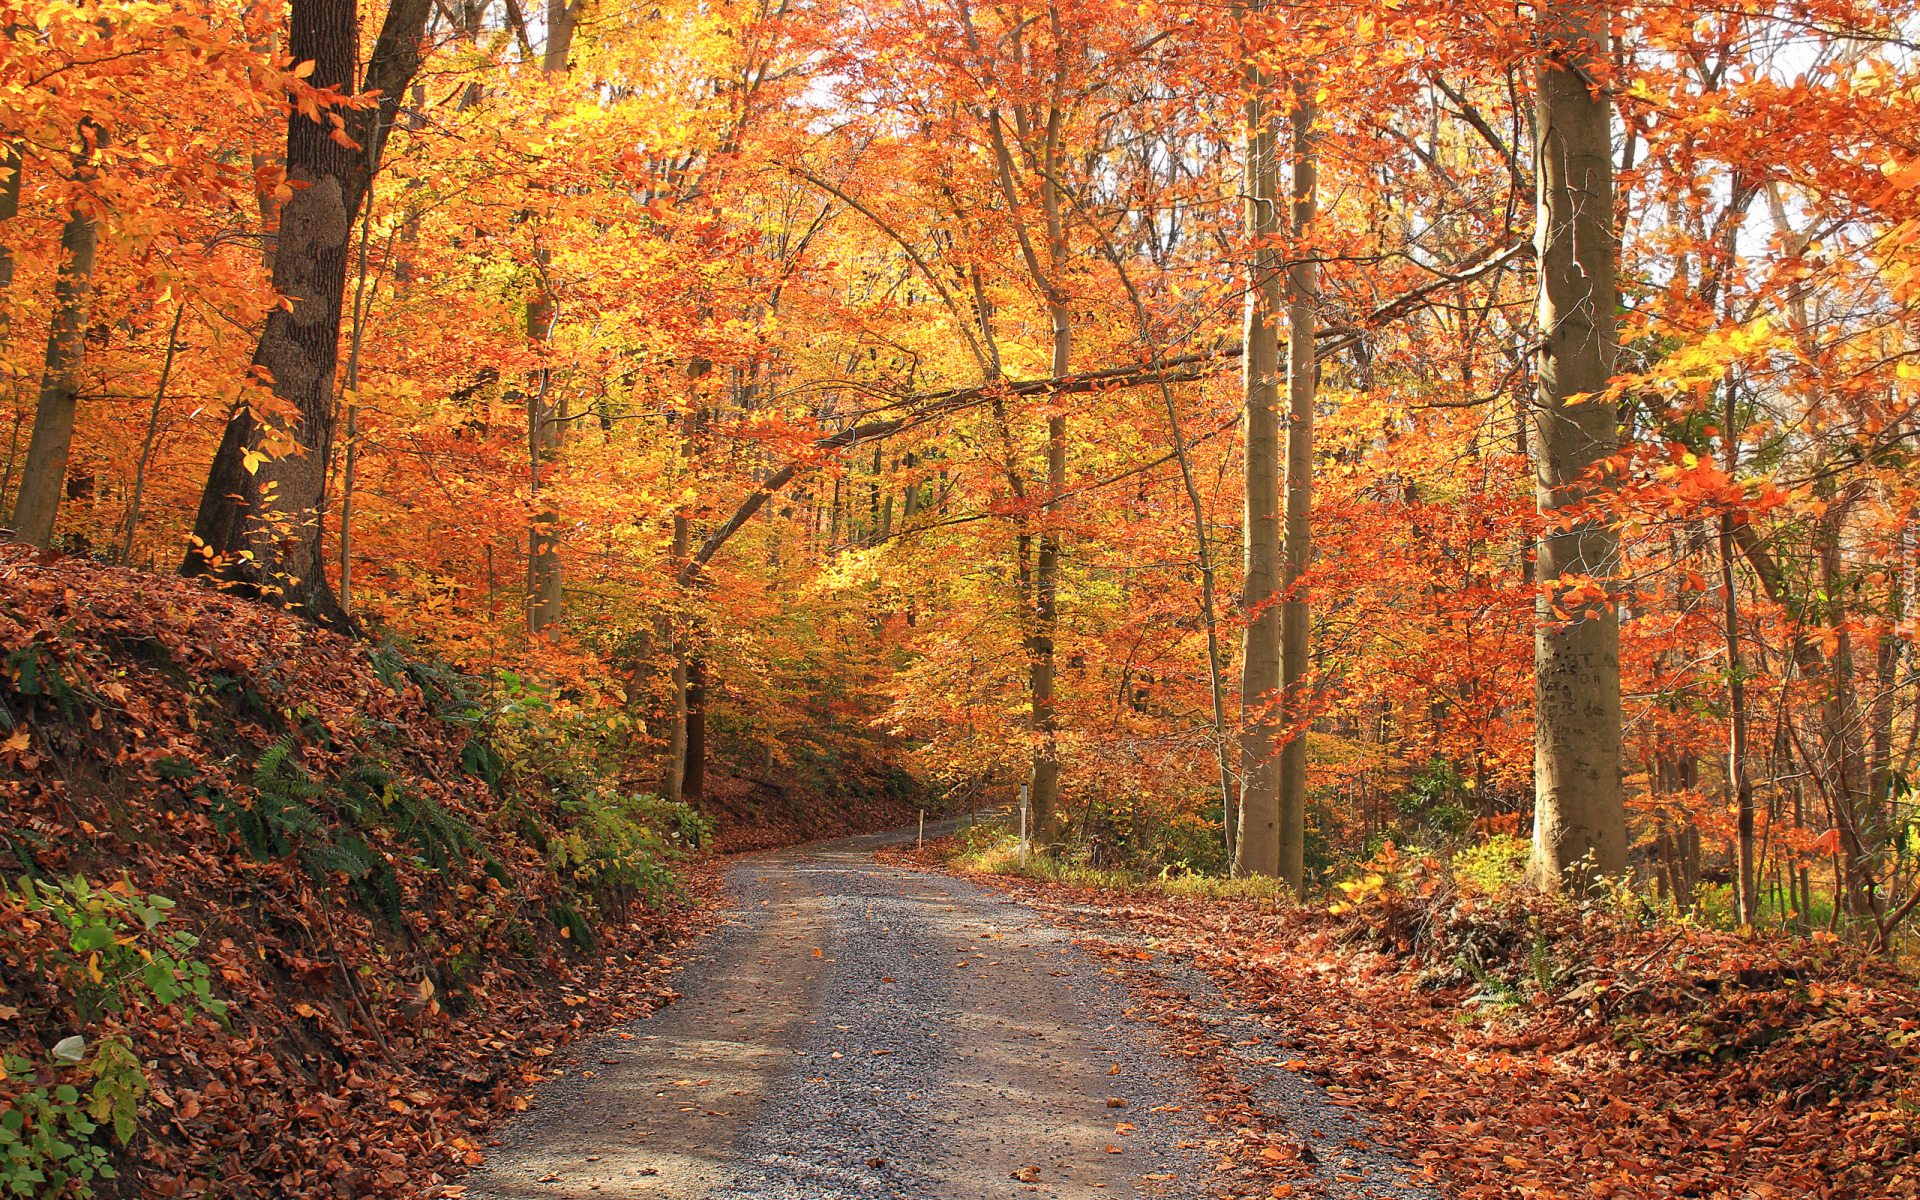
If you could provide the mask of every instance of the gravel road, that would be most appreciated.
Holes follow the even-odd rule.
[[[1232,1181],[1215,1173],[1221,1129],[1202,1120],[1201,1085],[1153,1021],[1129,1015],[1129,990],[1112,968],[1070,944],[1073,935],[1027,908],[958,879],[875,864],[870,852],[901,837],[876,834],[742,858],[727,876],[732,912],[692,950],[671,984],[684,998],[647,1019],[571,1047],[564,1077],[540,1088],[537,1107],[503,1127],[502,1143],[468,1179],[470,1200],[586,1200],[591,1197],[823,1200],[842,1197],[987,1198],[1223,1195]],[[1302,1078],[1256,1062],[1249,1058],[1263,1108],[1284,1113],[1289,1132],[1321,1149],[1315,1176],[1296,1195],[1419,1198],[1399,1160],[1365,1141],[1365,1125]],[[1258,1017],[1234,1011],[1198,977],[1177,979],[1210,1024],[1231,1026],[1239,1042],[1275,1036]]]

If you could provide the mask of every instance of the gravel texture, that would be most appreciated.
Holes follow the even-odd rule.
[[[683,998],[656,1015],[571,1048],[563,1077],[540,1088],[536,1109],[508,1123],[486,1165],[469,1178],[468,1198],[709,1197],[719,1200],[823,1200],[840,1197],[1026,1197],[1197,1196],[1226,1194],[1233,1177],[1216,1174],[1219,1128],[1202,1120],[1201,1086],[1158,1023],[1139,1016],[1123,975],[1071,944],[1075,934],[1024,906],[962,880],[875,864],[870,851],[899,837],[880,834],[742,858],[727,876],[733,911],[691,951],[672,984]],[[1221,1023],[1243,1041],[1263,1109],[1284,1114],[1289,1132],[1319,1149],[1315,1180],[1299,1182],[1297,1195],[1418,1197],[1398,1160],[1363,1144],[1365,1125],[1300,1077],[1257,1061],[1277,1034],[1260,1017],[1233,1011],[1202,976],[1180,974],[1168,980],[1191,997],[1193,1021]]]

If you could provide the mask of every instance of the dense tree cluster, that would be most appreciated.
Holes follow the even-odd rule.
[[[1472,4],[1054,3],[554,0],[237,3],[56,0],[9,7],[0,55],[0,355],[7,435],[0,508],[23,541],[149,569],[200,574],[333,627],[402,642],[476,672],[514,671],[624,732],[634,775],[697,797],[711,753],[744,770],[833,759],[837,729],[886,730],[955,798],[1030,792],[1040,833],[1096,854],[1306,878],[1389,837],[1534,832],[1534,877],[1548,887],[1629,871],[1682,906],[1719,905],[1738,923],[1832,921],[1885,944],[1919,891],[1911,772],[1920,720],[1912,669],[1920,132],[1912,13],[1877,0],[1738,4]]]

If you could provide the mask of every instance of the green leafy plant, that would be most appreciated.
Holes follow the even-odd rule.
[[[1469,784],[1453,764],[1442,758],[1435,758],[1409,781],[1408,789],[1396,798],[1395,807],[1403,815],[1413,820],[1421,828],[1449,838],[1457,837],[1467,829],[1472,819],[1463,803]]]
[[[1495,895],[1504,888],[1520,882],[1524,875],[1531,851],[1531,844],[1525,839],[1505,834],[1491,834],[1480,845],[1467,848],[1454,855],[1451,861],[1452,874],[1461,887],[1486,895]]]
[[[707,834],[708,820],[684,804],[670,802],[649,794],[629,795],[605,786],[587,789],[578,799],[563,801],[559,808],[573,818],[568,830],[552,842],[552,864],[556,872],[571,880],[578,889],[623,901],[638,898],[652,905],[674,893],[676,885],[666,863],[684,856],[689,847]]]
[[[124,880],[102,888],[79,876],[53,884],[21,877],[17,895],[27,911],[55,922],[64,934],[36,957],[44,975],[71,992],[82,1023],[90,1024],[106,1011],[125,1012],[131,1002],[162,1007],[174,1004],[224,1020],[228,1006],[212,995],[209,966],[192,955],[200,940],[184,930],[159,930],[171,914],[175,902],[154,893],[140,898]]]
[[[92,1195],[93,1180],[115,1178],[110,1149],[93,1140],[99,1125],[90,1112],[91,1102],[71,1082],[38,1086],[10,1097],[6,1111],[0,1113],[0,1188],[15,1196],[52,1196],[70,1192],[85,1198]],[[35,1064],[25,1057],[10,1054],[0,1060],[7,1082],[34,1074]],[[59,1051],[74,1039],[68,1039],[51,1055],[57,1065],[64,1061]]]
[[[171,1006],[189,1016],[202,1013],[225,1024],[228,1004],[212,995],[212,970],[194,954],[200,941],[187,931],[166,928],[176,906],[167,896],[137,894],[125,878],[103,886],[79,876],[53,882],[23,876],[16,887],[0,886],[0,901],[12,918],[0,927],[0,947],[15,966],[27,968],[48,988],[68,996],[82,1030],[104,1021],[108,1031],[90,1044],[86,1032],[60,1037],[43,1061],[18,1052],[0,1060],[0,1195],[90,1197],[96,1181],[115,1178],[110,1138],[128,1146],[137,1134],[139,1104],[150,1082],[123,1028],[142,1019],[141,1012]]]

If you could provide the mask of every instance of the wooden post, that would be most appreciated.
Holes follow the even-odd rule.
[[[1027,865],[1028,849],[1028,821],[1029,785],[1023,783],[1021,787],[1019,812],[1020,832],[1020,864],[1023,871]]]

